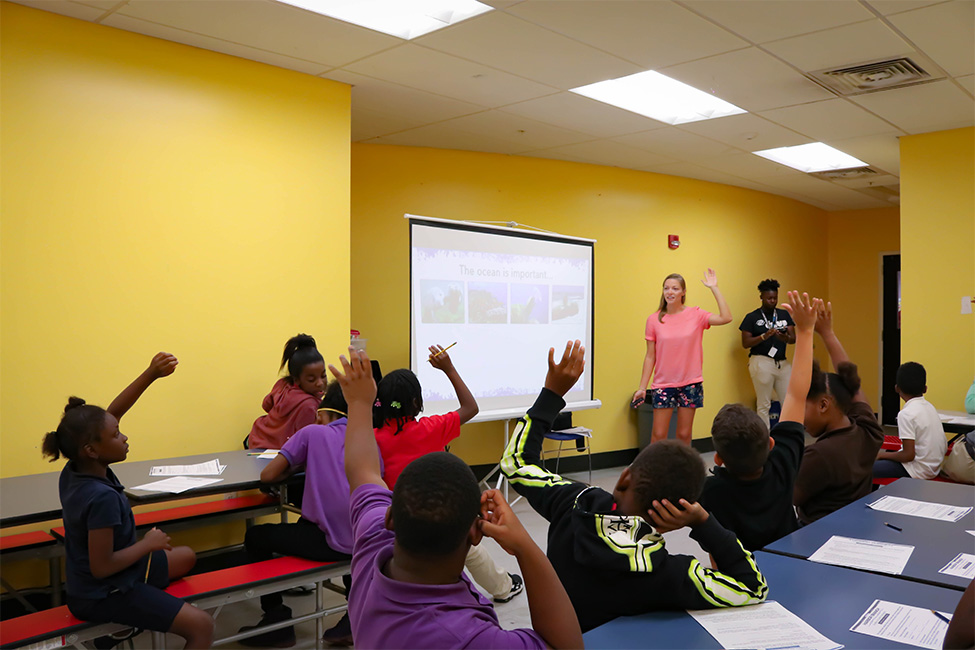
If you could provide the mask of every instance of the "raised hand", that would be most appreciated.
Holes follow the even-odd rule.
[[[698,503],[691,503],[684,499],[679,501],[682,510],[665,498],[663,501],[653,501],[652,506],[648,511],[657,531],[661,533],[670,532],[686,526],[693,527],[704,523],[708,518],[708,512]]]
[[[832,333],[833,327],[832,319],[833,321],[831,302],[828,302],[824,304],[820,300],[818,319],[815,326],[815,331],[822,336]]]
[[[147,544],[151,551],[164,550],[172,550],[170,543],[170,537],[162,531],[154,527],[145,534],[143,539]]]
[[[339,383],[346,401],[350,407],[354,404],[362,405],[366,404],[371,409],[376,397],[376,384],[372,372],[371,363],[365,351],[359,351],[349,346],[349,360],[344,355],[340,356],[341,372],[333,365],[329,364],[329,370]]]
[[[446,373],[454,367],[451,359],[443,347],[439,345],[429,346],[430,356],[428,360],[433,367]]]
[[[154,356],[149,365],[148,370],[153,379],[169,376],[175,371],[178,361],[174,355],[163,352],[159,352]]]
[[[816,325],[820,310],[823,306],[822,301],[817,298],[810,298],[807,293],[799,294],[798,291],[788,291],[788,302],[782,305],[782,308],[786,310],[793,318],[797,331],[812,331]]]
[[[505,500],[501,491],[494,489],[489,489],[481,494],[481,511],[480,528],[483,534],[495,540],[508,553],[517,557],[534,543],[518,518]]]
[[[709,288],[716,288],[718,284],[715,271],[711,268],[708,268],[705,273],[705,277],[701,280],[703,285]]]
[[[555,348],[550,348],[548,355],[548,370],[544,385],[548,389],[563,397],[575,384],[582,374],[585,364],[585,349],[579,340],[568,341],[560,361],[556,364],[554,360]]]

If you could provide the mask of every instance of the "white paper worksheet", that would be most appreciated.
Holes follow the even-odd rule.
[[[946,620],[942,620],[936,613],[931,610],[880,600],[876,600],[850,629],[854,632],[928,649],[936,650],[941,648],[951,614],[939,612]]]
[[[149,474],[151,476],[216,476],[221,474],[226,469],[226,465],[220,464],[219,459],[214,459],[209,461],[192,465],[179,465],[157,466],[151,467]]]
[[[259,459],[266,459],[273,460],[278,454],[280,450],[274,449],[269,449],[256,456]]]
[[[177,476],[129,488],[133,490],[141,490],[155,492],[166,492],[179,494],[191,489],[202,487],[222,481],[220,478],[212,479],[197,477],[191,477]]]
[[[946,566],[939,570],[939,572],[948,575],[956,576],[970,580],[975,578],[975,555],[964,553],[959,553],[956,557],[949,562]]]
[[[761,650],[786,647],[792,650],[835,650],[845,647],[826,638],[800,618],[775,601],[768,601],[761,604],[723,609],[699,610],[688,610],[689,614],[725,649],[746,649]]]
[[[807,559],[822,563],[868,570],[898,575],[902,573],[915,547],[910,545],[897,544],[838,536],[834,535]]]
[[[867,505],[872,509],[918,517],[953,522],[957,522],[971,511],[972,507],[957,506],[927,502],[890,496],[885,496]]]

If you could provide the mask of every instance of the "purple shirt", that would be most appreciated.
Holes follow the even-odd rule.
[[[415,584],[394,580],[383,574],[383,569],[393,555],[394,533],[385,528],[384,519],[393,494],[383,486],[367,484],[358,487],[352,495],[352,522],[355,538],[352,566],[354,588],[349,599],[349,612],[356,646],[366,648],[482,648],[486,649],[545,648],[545,643],[537,633],[531,629],[503,630],[492,606],[472,585],[463,573],[456,583],[444,585]]]
[[[347,419],[342,417],[326,425],[313,424],[300,429],[288,440],[280,451],[292,467],[305,464],[306,481],[301,509],[303,517],[315,523],[325,534],[330,548],[348,554],[352,553],[352,531],[350,517],[350,488],[344,468],[344,444]]]

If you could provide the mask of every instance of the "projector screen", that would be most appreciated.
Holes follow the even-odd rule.
[[[428,363],[429,346],[457,344],[448,351],[457,369],[479,404],[480,411],[474,421],[521,418],[542,387],[547,369],[547,350],[555,346],[558,361],[567,340],[580,339],[586,347],[586,368],[580,380],[565,397],[568,411],[601,406],[592,396],[593,356],[593,255],[594,241],[536,232],[406,215],[410,224],[411,258],[411,367],[422,385],[425,414],[444,413],[458,408],[458,401],[446,376]]]

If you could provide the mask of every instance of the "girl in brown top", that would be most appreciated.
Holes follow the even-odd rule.
[[[794,499],[801,525],[810,523],[868,494],[871,490],[873,463],[883,441],[883,431],[861,389],[856,365],[851,362],[832,328],[831,302],[819,314],[815,328],[825,344],[837,373],[824,373],[814,364],[812,380],[806,403],[805,428],[817,441],[805,449],[794,489]]]

